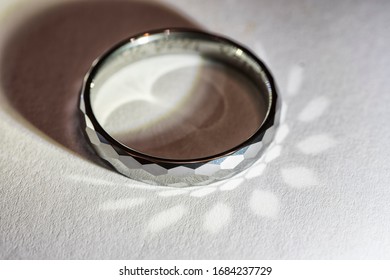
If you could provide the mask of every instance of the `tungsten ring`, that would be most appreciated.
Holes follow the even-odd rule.
[[[82,126],[87,138],[97,154],[121,174],[136,180],[151,184],[178,187],[202,185],[229,178],[249,167],[260,158],[274,138],[275,128],[279,122],[281,105],[273,77],[265,65],[247,48],[231,40],[218,35],[196,30],[179,28],[171,28],[147,32],[133,36],[119,43],[95,60],[84,79],[80,97],[80,108],[82,112]]]

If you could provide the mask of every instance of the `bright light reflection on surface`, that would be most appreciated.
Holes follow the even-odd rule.
[[[149,39],[149,35],[150,34],[146,33],[143,35],[145,36],[137,39],[137,43],[142,44],[149,42],[150,38]]]
[[[240,56],[244,53],[243,52],[241,49],[237,49],[236,51],[236,55],[239,56]]]

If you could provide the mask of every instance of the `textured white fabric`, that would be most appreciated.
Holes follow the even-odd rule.
[[[390,1],[218,1],[161,1],[162,5],[169,2],[172,8],[211,31],[224,34],[250,47],[264,60],[273,72],[286,105],[285,120],[279,130],[275,143],[261,161],[246,172],[228,181],[201,188],[176,189],[150,186],[133,181],[93,163],[64,147],[22,118],[1,92],[0,132],[0,259],[29,259],[186,258],[341,259],[390,258],[390,125],[390,54]],[[9,9],[8,3],[2,2],[2,9],[16,14],[18,9]]]

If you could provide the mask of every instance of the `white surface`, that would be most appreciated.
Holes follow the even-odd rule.
[[[9,258],[224,258],[304,259],[333,258],[390,258],[390,252],[390,126],[390,54],[390,1],[194,1],[169,1],[179,11],[200,23],[209,30],[227,35],[247,45],[262,57],[272,70],[287,105],[286,119],[272,150],[257,165],[235,179],[205,188],[189,189],[172,189],[147,186],[100,167],[67,150],[22,119],[1,98],[0,125],[0,258]]]

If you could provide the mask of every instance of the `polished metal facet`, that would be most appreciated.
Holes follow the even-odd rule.
[[[85,124],[85,134],[98,155],[109,163],[119,172],[128,177],[151,184],[178,187],[207,184],[219,180],[228,178],[242,171],[258,160],[273,139],[280,116],[280,102],[272,76],[263,63],[244,47],[232,41],[222,37],[203,32],[184,29],[167,29],[142,34],[131,38],[117,45],[96,61],[85,78],[80,100],[80,106]],[[95,118],[91,103],[91,88],[96,86],[95,80],[97,73],[101,76],[107,76],[113,73],[124,64],[129,63],[145,56],[190,50],[206,55],[217,55],[219,59],[225,60],[246,74],[261,89],[268,104],[268,110],[264,121],[255,134],[243,143],[239,143],[235,148],[220,154],[198,159],[182,160],[159,158],[143,154],[123,145],[106,132]],[[106,61],[110,61],[108,65],[104,65]]]

